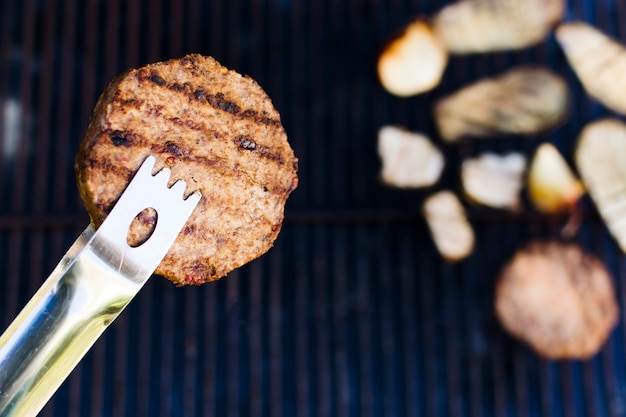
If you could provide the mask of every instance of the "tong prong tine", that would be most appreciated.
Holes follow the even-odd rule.
[[[170,180],[171,172],[169,168],[165,167],[163,167],[154,175],[151,177],[155,180],[155,184],[163,185],[167,188],[167,185]]]
[[[200,192],[196,190],[185,198],[184,199],[185,202],[194,206],[195,207],[200,200],[202,196]]]
[[[177,180],[170,188],[171,192],[177,196],[175,197],[181,198],[185,202],[184,195],[186,188],[186,182],[183,180]]]
[[[118,200],[115,206],[96,233],[96,239],[103,237],[107,244],[116,248],[124,262],[135,267],[141,276],[146,276],[141,271],[149,270],[153,271],[158,265],[169,249],[198,203],[201,197],[198,191],[194,192],[185,200],[186,182],[182,180],[176,181],[172,186],[168,187],[171,174],[170,168],[164,167],[152,176],[152,169],[155,164],[155,157],[148,156],[127,188]],[[154,209],[158,215],[152,234],[140,246],[130,247],[126,242],[126,236],[135,216],[147,208]],[[113,264],[119,261],[114,259]]]

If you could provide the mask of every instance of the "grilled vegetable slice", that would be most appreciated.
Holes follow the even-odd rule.
[[[384,88],[389,92],[398,96],[410,96],[430,90],[439,84],[448,60],[448,54],[441,42],[434,34],[429,24],[421,19],[417,19],[407,25],[401,33],[388,42],[378,59],[377,69],[379,78]]]
[[[438,102],[435,107],[435,120],[442,138],[450,143],[466,137],[491,137],[512,134],[530,135],[544,131],[561,123],[567,115],[568,90],[566,84],[560,77],[546,69],[538,67],[517,67],[496,77],[484,79],[466,87]]]
[[[382,178],[384,182],[390,185],[403,188],[415,188],[424,187],[434,184],[439,178],[444,166],[444,158],[441,152],[426,136],[396,127],[386,126],[380,129],[378,137],[378,152],[382,162]]]
[[[528,193],[529,199],[536,209],[545,213],[555,213],[570,210],[584,194],[585,190],[581,182],[576,178],[564,159],[555,146],[549,143],[543,143],[536,151],[530,166],[528,176]]]
[[[626,114],[626,101],[625,97],[626,87],[626,48],[589,24],[581,22],[563,23],[556,29],[556,37],[564,52],[569,62],[588,94],[607,107],[622,114]]]
[[[575,162],[581,178],[604,221],[625,254],[626,252],[626,124],[616,119],[604,119],[592,123],[586,126],[581,133],[575,154]]]
[[[465,194],[469,199],[477,203],[500,209],[517,209],[520,204],[520,191],[523,185],[523,177],[526,166],[526,159],[522,153],[512,153],[502,156],[492,153],[484,153],[476,158],[466,159],[462,164],[461,171],[462,183]]]
[[[451,53],[459,54],[484,52],[524,48],[540,42],[545,39],[554,25],[562,18],[565,8],[565,0],[464,0],[449,5],[440,10],[434,18],[433,25],[436,32]]]
[[[449,190],[444,190],[430,196],[425,201],[423,207],[423,212],[429,227],[436,246],[441,255],[447,260],[452,262],[460,260],[468,256],[473,250],[475,238],[473,230],[467,219],[464,208],[455,194]]]
[[[605,342],[618,320],[619,308],[615,298],[613,282],[606,268],[600,259],[582,250],[578,245],[555,242],[534,241],[519,250],[504,268],[499,278],[496,289],[495,310],[502,325],[514,336],[527,343],[541,356],[552,359],[585,359],[595,355]]]

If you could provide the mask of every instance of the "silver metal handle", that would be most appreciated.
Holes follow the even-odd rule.
[[[73,245],[47,280],[0,338],[0,416],[34,416],[39,412],[105,329],[122,311],[150,277],[167,252],[201,198],[198,191],[184,199],[185,183],[180,180],[168,188],[169,170],[165,168],[155,175],[151,174],[156,159],[148,156],[97,232],[90,225]],[[137,247],[130,247],[126,240],[128,229],[136,215],[146,208],[154,208],[157,213],[157,220],[150,238]]]
[[[87,246],[76,256],[71,249],[54,271],[0,338],[0,416],[34,416],[39,412],[105,329],[129,303],[142,285],[123,278],[107,264],[103,262]],[[90,226],[73,247],[81,245],[94,231]]]

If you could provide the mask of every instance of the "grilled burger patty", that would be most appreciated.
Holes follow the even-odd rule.
[[[186,180],[188,192],[199,190],[202,194],[201,200],[156,272],[178,285],[199,284],[218,279],[234,269],[260,256],[270,249],[280,230],[287,196],[297,187],[297,160],[289,144],[278,113],[267,95],[255,81],[223,67],[215,59],[194,54],[128,71],[114,79],[106,88],[98,101],[75,161],[79,190],[92,221],[98,227],[110,211],[138,168],[149,154],[157,157],[156,169],[169,166],[172,180]],[[154,220],[154,213],[144,212],[131,227],[128,240],[137,239]]]

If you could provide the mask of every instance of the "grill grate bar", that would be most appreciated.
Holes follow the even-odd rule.
[[[75,85],[74,80],[74,54],[73,49],[76,39],[76,0],[71,0],[58,5],[64,10],[59,14],[62,18],[60,36],[62,44],[66,46],[60,50],[60,74],[59,91],[63,93],[58,94],[58,113],[56,114],[58,126],[55,133],[54,144],[54,160],[57,165],[56,171],[53,175],[57,179],[53,188],[52,205],[56,213],[63,212],[74,204],[69,204],[70,196],[75,197],[71,190],[74,186],[73,157],[76,147],[75,142],[81,133],[75,129],[74,117],[77,107],[74,106]]]
[[[476,278],[478,272],[481,268],[477,267],[473,261],[468,267],[463,284],[463,308],[466,320],[462,323],[467,330],[468,336],[467,342],[470,350],[470,356],[468,366],[468,379],[469,413],[470,417],[478,417],[484,415],[484,411],[485,395],[483,386],[484,373],[481,359],[487,355],[487,347],[484,338],[484,332],[481,325],[484,321],[474,306],[481,301],[478,296],[480,292],[478,289],[479,282]],[[480,252],[480,247],[476,249]]]
[[[457,287],[458,275],[456,269],[451,265],[443,265],[441,276],[440,280],[443,280],[444,308],[445,313],[443,315],[445,334],[444,332],[445,339],[446,389],[449,399],[447,403],[448,415],[455,417],[460,417],[462,406],[462,395],[460,389],[460,377],[459,372],[460,362],[458,346],[463,345],[459,337],[459,329],[457,324],[460,318],[457,311],[458,307],[458,291]]]
[[[17,86],[17,91],[13,92],[19,99],[19,104],[16,103],[16,113],[20,115],[15,122],[19,138],[25,138],[17,143],[12,166],[12,176],[11,199],[6,204],[10,207],[13,214],[20,213],[25,211],[26,184],[28,184],[27,155],[31,150],[30,126],[27,109],[31,109],[32,101],[32,92],[34,68],[35,21],[34,0],[27,0],[23,2],[24,12],[24,23],[21,29],[20,38],[21,50],[17,51],[23,56],[23,67],[18,77]]]
[[[9,89],[9,72],[12,52],[11,35],[13,24],[15,20],[13,11],[2,2],[1,14],[0,39],[0,58],[6,64],[0,64],[0,104],[3,114],[0,118],[0,129],[2,141],[0,141],[0,150],[2,150],[0,161],[0,171],[2,175],[0,178],[0,196],[6,195],[5,188],[8,188],[9,176],[3,175],[8,169],[7,155],[6,157],[7,148],[10,138],[7,137],[11,122],[6,115],[10,109],[10,104],[8,91]],[[4,203],[0,207],[0,213],[4,213]]]
[[[371,260],[367,255],[368,230],[360,229],[355,231],[355,263],[356,297],[358,309],[360,316],[357,323],[359,363],[361,379],[360,386],[360,414],[364,417],[372,417],[378,411],[375,407],[378,389],[376,385],[376,368],[372,365],[373,351],[372,344],[374,340],[372,325],[374,318],[370,309],[374,304],[372,300],[372,290],[371,286],[373,273],[370,264]]]
[[[38,122],[35,129],[35,138],[36,146],[38,150],[34,170],[34,189],[42,191],[34,194],[33,199],[33,209],[35,213],[39,215],[45,212],[45,206],[48,199],[49,157],[50,148],[51,114],[53,84],[53,71],[42,71],[39,92],[39,97]],[[57,20],[55,2],[48,2],[44,11],[43,34],[45,38],[52,39],[56,32],[56,24]],[[50,42],[43,45],[42,58],[41,64],[43,68],[54,68],[54,45]]]
[[[182,389],[182,407],[185,415],[195,416],[200,415],[199,411],[198,402],[196,399],[198,388],[202,386],[201,381],[201,374],[198,370],[197,364],[201,363],[203,359],[197,342],[196,337],[201,309],[198,295],[199,291],[186,291],[182,300],[184,305],[181,309],[185,311],[184,320],[184,333],[181,339],[183,346],[183,354],[184,360],[182,368],[183,374],[181,383]]]
[[[421,309],[420,319],[423,324],[421,338],[423,346],[422,357],[424,372],[424,383],[425,393],[424,397],[425,411],[425,415],[430,417],[439,415],[439,411],[442,404],[439,389],[439,374],[437,371],[437,367],[439,347],[437,345],[435,323],[436,318],[433,313],[435,310],[434,301],[436,297],[436,293],[434,292],[433,281],[437,279],[437,275],[433,269],[432,264],[425,262],[428,256],[432,256],[435,254],[425,252],[419,254],[419,272],[418,277],[433,277],[433,279],[420,279],[419,294],[419,298],[418,303]]]
[[[311,290],[310,263],[303,260],[310,259],[310,227],[298,227],[296,233],[301,237],[294,240],[294,259],[299,259],[303,262],[296,263],[294,268],[295,292],[294,298],[295,304],[295,315],[294,320],[295,330],[294,353],[296,390],[295,397],[297,406],[295,414],[304,417],[313,415],[312,405],[314,401],[313,389],[315,382],[311,376],[315,374],[311,362],[313,352],[310,348],[311,342],[311,328],[310,324],[311,308],[309,301]]]
[[[226,384],[225,401],[225,405],[226,409],[224,415],[231,416],[241,415],[240,413],[239,404],[241,400],[239,387],[241,382],[239,367],[239,356],[240,326],[229,326],[226,330],[222,337],[224,336],[226,373],[229,376]],[[226,303],[226,309],[229,319],[236,323],[241,323],[243,319],[240,310],[240,300],[238,300],[238,288],[242,279],[236,279],[230,280],[226,283],[226,291],[225,295]],[[235,277],[240,278],[236,272]]]
[[[396,278],[399,282],[399,299],[400,307],[399,333],[402,337],[402,362],[404,363],[401,384],[405,401],[404,405],[405,415],[414,416],[422,414],[419,405],[423,400],[423,383],[420,378],[420,372],[418,358],[423,357],[415,330],[411,323],[416,323],[420,318],[414,314],[413,304],[416,296],[416,281],[426,278],[413,273],[416,268],[414,260],[415,259],[414,248],[408,235],[409,231],[404,231],[398,243],[399,270]]]

